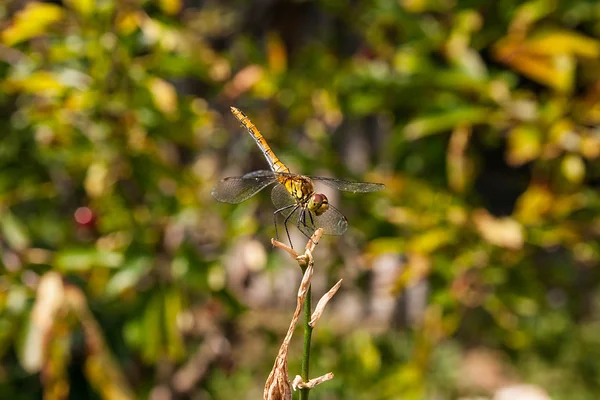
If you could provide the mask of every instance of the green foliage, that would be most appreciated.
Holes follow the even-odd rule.
[[[171,392],[184,396],[212,399],[258,398],[291,314],[300,272],[270,247],[272,208],[265,193],[235,207],[214,202],[209,190],[219,179],[267,167],[255,145],[228,111],[230,104],[242,109],[263,133],[277,154],[295,172],[385,182],[387,190],[376,194],[328,196],[348,217],[351,226],[345,237],[324,239],[317,249],[316,293],[343,276],[345,284],[314,334],[313,374],[335,372],[335,379],[315,389],[311,397],[334,399],[446,399],[493,392],[498,385],[481,383],[464,372],[475,349],[488,349],[509,372],[496,378],[539,384],[555,398],[595,398],[600,388],[599,334],[600,172],[600,6],[596,2],[543,0],[490,2],[423,0],[276,2],[207,1],[197,9],[179,0],[124,2],[113,0],[72,0],[55,3],[10,1],[0,5],[0,288],[0,398],[132,398]],[[291,375],[299,374],[299,340],[290,361]]]

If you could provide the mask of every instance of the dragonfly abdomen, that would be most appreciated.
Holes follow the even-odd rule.
[[[231,110],[234,115],[247,130],[253,138],[267,160],[271,168],[275,172],[286,173],[290,173],[290,171],[276,156],[260,132],[256,127],[244,113],[235,107],[231,107]]]

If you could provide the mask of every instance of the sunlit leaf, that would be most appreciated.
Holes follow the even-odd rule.
[[[509,249],[516,250],[522,248],[525,240],[525,233],[522,226],[515,220],[508,217],[500,218],[496,218],[483,210],[476,210],[473,214],[472,218],[476,228],[484,239],[491,244]]]
[[[407,250],[412,252],[428,254],[451,242],[455,236],[453,231],[446,228],[435,229],[429,230],[419,235],[416,235],[410,239],[406,246]]]
[[[64,11],[60,6],[54,4],[38,2],[28,2],[23,10],[19,11],[10,25],[3,31],[1,35],[3,44],[10,46],[14,45],[20,42],[43,34],[47,32],[49,27],[54,23],[62,19]]]
[[[67,0],[63,2],[66,4],[66,5],[80,13],[82,15],[87,16],[91,15],[94,10],[95,10],[97,6],[96,1],[98,0]]]
[[[424,116],[413,120],[405,126],[404,131],[405,137],[410,140],[418,139],[430,135],[449,131],[459,125],[475,125],[490,122],[491,110],[484,107],[468,107],[457,107],[450,110],[432,115]]]
[[[119,32],[125,35],[130,34],[141,26],[143,18],[138,11],[134,11],[122,10],[117,16],[116,21],[116,25]]]
[[[178,13],[181,9],[183,4],[181,0],[159,0],[159,4],[161,8],[166,14],[170,15],[174,15]]]
[[[65,86],[58,76],[51,72],[45,71],[37,71],[23,77],[14,77],[10,78],[4,82],[8,91],[20,91],[33,94],[45,94],[43,93],[59,95],[65,88]]]
[[[147,257],[141,257],[124,264],[119,270],[119,271],[112,276],[106,285],[105,289],[106,295],[110,297],[118,295],[125,291],[134,287],[142,277],[144,277],[151,267],[151,259]]]
[[[167,115],[172,116],[176,114],[178,105],[177,94],[175,88],[171,84],[164,80],[157,78],[151,78],[148,82],[148,87],[155,105],[160,111]]]
[[[87,271],[94,267],[119,268],[123,263],[123,254],[116,252],[112,252],[100,251],[94,248],[88,249],[68,249],[57,252],[54,262],[54,264],[60,271],[76,272]]]
[[[162,317],[163,313],[163,295],[159,292],[155,292],[146,307],[142,319],[142,347],[141,349],[143,358],[149,362],[155,362],[162,354],[162,350],[164,341],[163,328],[163,321]]]
[[[536,185],[531,185],[519,198],[516,204],[514,216],[524,224],[535,224],[541,222],[545,214],[550,212],[554,200],[554,196],[547,187]]]
[[[570,31],[550,31],[538,34],[525,42],[525,47],[523,50],[528,53],[534,55],[546,56],[568,54],[579,57],[596,58],[600,56],[600,41],[583,35],[579,33]]]
[[[12,213],[6,210],[2,210],[0,213],[0,228],[2,235],[14,250],[24,250],[30,246],[30,239],[25,225]]]
[[[506,157],[509,164],[514,166],[518,166],[533,160],[539,156],[542,150],[542,137],[541,133],[536,126],[530,125],[518,125],[510,131],[508,138],[507,156]]]
[[[165,293],[164,302],[164,326],[166,333],[165,337],[166,341],[167,353],[171,359],[176,360],[180,359],[185,355],[185,350],[182,337],[179,330],[178,319],[183,310],[183,301],[181,293],[178,288],[174,287]]]
[[[108,188],[109,182],[109,173],[108,166],[103,162],[96,162],[92,164],[88,169],[84,184],[86,191],[90,197],[98,197],[104,194]]]
[[[24,333],[20,344],[18,353],[21,364],[26,371],[34,373],[39,371],[47,360],[48,354],[49,337],[56,321],[57,315],[63,306],[64,298],[64,288],[61,276],[55,272],[49,272],[42,277],[38,285],[36,298],[28,320],[24,328]]]
[[[278,74],[284,72],[286,68],[287,64],[287,55],[284,43],[280,37],[276,33],[272,33],[268,35],[267,47],[268,57],[268,61],[271,72]]]
[[[507,64],[531,78],[560,91],[570,91],[573,86],[575,67],[575,57],[597,58],[600,54],[600,42],[596,40],[574,32],[566,31],[549,31],[540,33],[524,40],[520,35],[509,36],[499,41],[494,48],[494,54],[497,59]]]
[[[561,166],[561,171],[564,177],[571,183],[577,184],[581,183],[585,176],[585,166],[583,161],[580,156],[573,154],[569,154],[562,159]]]

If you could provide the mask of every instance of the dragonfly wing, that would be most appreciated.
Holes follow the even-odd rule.
[[[329,209],[324,213],[322,215],[318,216],[304,208],[298,208],[290,218],[290,219],[306,236],[310,237],[316,229],[321,228],[323,229],[323,234],[338,236],[343,234],[347,230],[348,222],[344,215],[337,209],[331,205],[329,205]]]
[[[348,226],[348,222],[345,216],[336,208],[329,204],[329,209],[320,216],[312,215],[313,219],[312,221],[310,220],[310,216],[308,215],[304,218],[309,220],[308,222],[315,222],[312,224],[314,227],[313,232],[318,228],[323,228],[323,233],[327,235],[340,235],[344,234]],[[307,209],[306,211],[307,215],[309,212]]]
[[[278,184],[273,187],[271,194],[271,199],[277,210],[278,209],[284,208],[296,203],[294,199],[287,190],[282,184]]]
[[[211,190],[211,194],[216,200],[227,203],[236,204],[244,201],[251,197],[269,185],[275,182],[277,178],[275,174],[271,171],[255,171],[239,177],[231,177],[225,178],[216,184]]]
[[[366,182],[356,182],[343,180],[334,178],[318,177],[314,177],[310,176],[309,178],[314,181],[323,183],[324,184],[335,189],[348,192],[358,193],[362,193],[379,191],[385,189],[385,185],[380,183]]]

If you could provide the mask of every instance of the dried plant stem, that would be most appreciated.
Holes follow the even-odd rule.
[[[311,337],[313,328],[310,324],[312,312],[311,295],[312,293],[311,286],[309,286],[304,306],[304,342],[301,369],[301,376],[304,382],[308,382],[310,378],[309,375],[310,356],[311,342]],[[299,396],[300,400],[308,400],[310,391],[309,387],[304,389],[300,389],[300,394]],[[303,274],[304,272],[306,268],[303,268]]]
[[[309,375],[309,369],[312,331],[314,325],[320,316],[322,309],[316,316],[312,315],[311,287],[310,281],[314,264],[312,253],[322,234],[322,229],[317,229],[307,244],[305,253],[300,255],[295,250],[280,242],[272,240],[273,246],[283,249],[298,262],[304,276],[298,296],[298,305],[287,335],[273,370],[267,381],[265,388],[265,399],[291,399],[291,395],[288,391],[289,380],[282,381],[281,375],[287,372],[287,351],[294,328],[299,316],[300,307],[304,307],[304,344],[301,371],[301,376],[296,379],[293,388],[300,387],[299,400],[308,400],[310,389],[316,385],[332,378],[334,374],[329,374],[311,381]],[[329,297],[333,296],[339,287],[340,281],[330,292]],[[321,305],[323,309],[328,300],[324,300],[325,304]],[[276,382],[277,376],[281,382]]]

